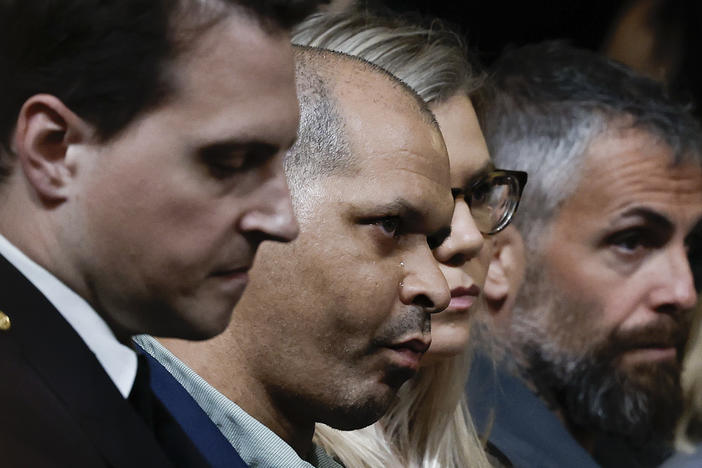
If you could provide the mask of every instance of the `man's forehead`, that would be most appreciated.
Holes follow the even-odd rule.
[[[340,110],[340,114],[347,119],[363,114],[376,114],[392,112],[396,115],[402,115],[406,118],[422,120],[433,127],[439,139],[443,140],[431,110],[417,94],[403,82],[385,70],[363,59],[338,52],[312,47],[294,46],[298,87],[303,89],[310,87],[302,83],[312,80],[322,82],[329,95],[324,98],[332,101]]]
[[[388,209],[386,214],[393,212],[389,207],[396,207],[398,213],[412,214],[416,218],[423,217],[427,223],[438,229],[450,220],[450,211],[454,208],[450,188],[448,158],[443,142],[431,126],[421,120],[412,119],[408,122],[403,122],[403,118],[392,111],[380,109],[376,116],[361,115],[347,116],[346,131],[354,164],[354,172],[333,178],[332,185],[344,193],[345,207],[360,212],[377,212],[381,214],[383,206]],[[448,221],[442,218],[448,216]]]
[[[590,146],[582,167],[576,189],[564,204],[564,208],[583,211],[598,211],[604,219],[608,216],[619,217],[635,213],[654,212],[670,219],[671,223],[688,222],[702,214],[702,168],[697,164],[690,162],[675,163],[673,151],[668,145],[651,135],[639,130],[608,134],[595,139]]]
[[[443,191],[450,199],[448,158],[442,136],[431,120],[423,115],[421,105],[416,100],[416,96],[385,71],[366,62],[344,55],[313,48],[296,48],[298,83],[302,80],[318,79],[325,84],[330,95],[324,98],[331,100],[343,123],[343,135],[347,141],[353,162],[353,171],[333,177],[338,185],[330,188],[345,191],[350,188],[345,197],[364,198],[360,191],[373,190],[372,199],[388,202],[406,197],[407,203],[422,211],[425,200],[415,195],[420,185],[428,191],[425,197],[438,204],[442,203]],[[365,203],[369,200],[356,200]]]
[[[303,73],[307,70],[311,69],[326,82],[333,95],[334,99],[343,102],[346,106],[361,102],[365,103],[372,102],[380,106],[401,108],[408,107],[416,111],[420,117],[426,118],[431,116],[423,116],[423,111],[431,114],[427,107],[423,109],[423,102],[419,96],[405,84],[393,75],[382,68],[361,58],[337,52],[311,47],[294,46],[295,56],[298,61],[298,73]]]
[[[402,155],[397,153],[415,154],[431,160],[433,164],[437,164],[448,169],[448,157],[443,138],[439,130],[423,116],[418,107],[406,95],[404,100],[393,99],[393,93],[381,94],[365,93],[360,88],[339,99],[340,113],[343,118],[348,139],[355,153],[362,155],[384,155],[389,158],[398,158],[398,164],[402,163]],[[382,93],[382,89],[376,89],[375,93]],[[399,90],[390,90],[397,94]]]
[[[448,186],[441,184],[421,173],[402,169],[392,169],[371,177],[361,171],[355,176],[330,176],[325,183],[326,189],[320,195],[344,217],[358,218],[392,216],[400,217],[429,234],[447,227],[450,223],[453,206],[453,201]]]
[[[281,32],[272,32],[263,28],[261,23],[247,15],[237,14],[230,14],[223,18],[215,25],[198,36],[193,43],[180,54],[177,59],[183,66],[179,71],[186,74],[191,71],[187,68],[193,61],[211,66],[223,60],[232,60],[236,62],[242,62],[241,67],[245,70],[258,72],[266,70],[274,63],[278,67],[285,68],[285,73],[293,74],[294,64],[293,49],[288,36]]]

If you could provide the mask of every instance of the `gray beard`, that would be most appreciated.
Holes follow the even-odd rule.
[[[578,430],[590,432],[601,438],[613,437],[620,438],[635,446],[671,441],[676,422],[682,411],[682,393],[679,376],[680,366],[642,365],[637,368],[637,375],[646,374],[646,386],[615,367],[612,360],[589,357],[571,365],[572,370],[565,375],[564,369],[555,367],[551,362],[546,361],[538,349],[533,348],[527,351],[529,363],[526,377],[531,381],[542,398],[553,407],[561,410],[569,426]]]
[[[551,287],[544,274],[545,270],[537,260],[527,268],[527,279],[520,289],[513,314],[509,340],[513,355],[517,356],[516,369],[532,384],[539,395],[552,409],[561,411],[570,429],[591,434],[597,438],[620,439],[631,446],[665,446],[672,438],[676,422],[682,411],[682,392],[680,382],[680,362],[643,364],[624,370],[616,366],[623,352],[648,339],[665,337],[678,345],[678,356],[682,356],[685,339],[682,323],[672,325],[670,319],[625,336],[603,333],[589,324],[601,312],[597,304],[578,303]]]

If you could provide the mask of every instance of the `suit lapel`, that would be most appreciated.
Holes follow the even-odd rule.
[[[2,282],[0,307],[12,320],[11,330],[7,333],[17,344],[23,357],[73,416],[110,465],[117,467],[150,466],[171,466],[162,449],[139,416],[119,392],[94,355],[74,330],[40,292],[4,258],[0,255],[0,278]]]
[[[188,438],[200,451],[212,467],[233,468],[246,468],[246,464],[220,430],[183,386],[170,373],[162,364],[137,344],[135,344],[137,351],[148,361],[150,374],[150,382],[155,396],[164,407],[164,411],[168,411],[186,434]]]

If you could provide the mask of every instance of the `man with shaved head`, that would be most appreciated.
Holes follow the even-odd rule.
[[[298,48],[296,52],[301,121],[298,141],[286,157],[285,168],[300,229],[299,238],[284,247],[264,242],[250,274],[250,285],[235,310],[232,325],[217,339],[200,343],[142,337],[138,341],[170,371],[195,398],[248,465],[275,467],[337,466],[335,462],[311,442],[317,421],[341,429],[356,429],[375,422],[391,404],[399,387],[417,371],[420,359],[430,342],[430,314],[445,308],[450,294],[431,251],[448,235],[453,203],[449,184],[448,161],[444,142],[431,113],[413,91],[385,71],[358,59],[320,49]]]

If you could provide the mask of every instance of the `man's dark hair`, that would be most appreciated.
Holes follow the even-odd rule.
[[[99,137],[106,141],[114,136],[140,113],[164,101],[173,90],[165,72],[168,64],[201,33],[226,15],[224,9],[233,8],[260,21],[271,32],[288,29],[312,12],[323,0],[0,0],[0,146],[9,154],[9,140],[22,105],[32,95],[45,93],[56,96],[71,110],[96,127]],[[9,173],[11,165],[7,155],[0,151],[0,180]]]
[[[702,166],[702,134],[698,123],[688,111],[689,107],[673,100],[663,85],[597,53],[573,47],[561,41],[553,41],[523,47],[506,52],[495,64],[492,74],[494,95],[489,100],[484,127],[489,150],[498,166],[529,171],[530,181],[520,204],[520,215],[515,218],[515,224],[529,243],[536,238],[577,184],[579,171],[591,142],[608,131],[635,128],[643,131],[670,147],[674,164],[686,161]]]

